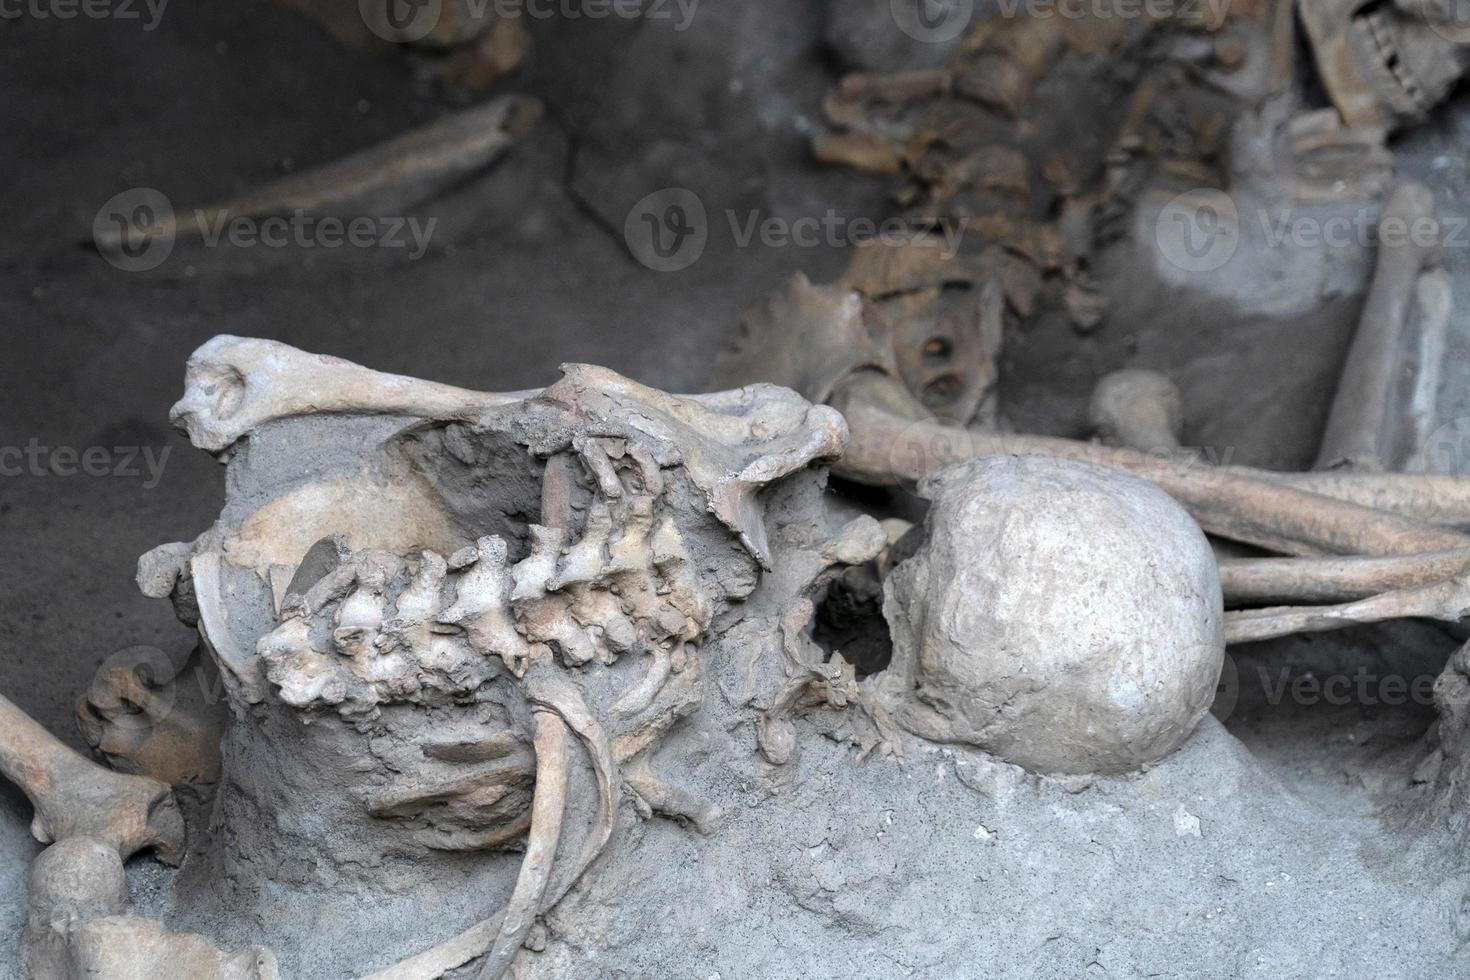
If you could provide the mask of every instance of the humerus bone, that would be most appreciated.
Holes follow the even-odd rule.
[[[46,844],[74,837],[89,837],[107,841],[124,859],[145,848],[153,848],[161,860],[177,864],[183,856],[184,823],[168,786],[150,778],[111,772],[74,753],[6,698],[0,695],[0,772],[23,790],[35,808],[31,830],[36,839]]]
[[[424,418],[455,419],[469,417],[484,409],[517,400],[522,396],[486,394],[417,379],[380,373],[339,358],[307,353],[279,343],[220,335],[200,347],[190,358],[186,370],[186,394],[169,412],[172,423],[187,434],[196,447],[213,452],[225,451],[248,432],[269,421],[306,414],[382,414]]]

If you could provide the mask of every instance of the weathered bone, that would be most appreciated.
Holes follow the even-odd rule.
[[[124,859],[144,849],[153,848],[160,860],[176,865],[183,857],[184,823],[168,785],[149,778],[110,772],[72,751],[4,697],[0,695],[0,772],[22,789],[36,809],[30,830],[39,842],[52,843],[75,837],[89,837],[107,841]]]
[[[1428,618],[1450,623],[1461,623],[1470,615],[1470,576],[1462,574],[1430,584],[1390,591],[1351,603],[1328,606],[1296,607],[1275,607],[1226,613],[1226,641],[1232,644],[1250,642],[1306,632],[1321,632],[1403,618]]]
[[[168,215],[152,226],[110,228],[99,233],[94,242],[100,250],[115,251],[165,235],[181,238],[205,235],[229,219],[289,214],[296,212],[343,217],[400,215],[499,159],[541,114],[538,102],[522,96],[509,96],[443,117],[427,125],[318,168],[284,178],[245,195],[179,216]]]
[[[1335,603],[1367,598],[1386,592],[1431,585],[1470,571],[1470,549],[1415,555],[1379,557],[1228,559],[1220,561],[1221,580],[1227,604],[1288,603]]]
[[[1336,392],[1317,460],[1318,470],[1348,466],[1378,470],[1397,470],[1427,437],[1426,416],[1432,418],[1439,373],[1438,359],[1448,321],[1448,294],[1440,277],[1424,279],[1438,259],[1439,241],[1437,214],[1432,192],[1423,185],[1410,183],[1397,188],[1383,209],[1378,227],[1393,227],[1393,235],[1381,234],[1376,272]],[[1411,385],[1403,385],[1406,363],[1413,365],[1419,378]]]
[[[1182,422],[1182,397],[1176,385],[1166,376],[1158,372],[1141,369],[1115,371],[1101,379],[1095,387],[1089,413],[1094,429],[1107,443],[1146,452],[1159,452],[1179,448]]]
[[[554,710],[542,709],[534,712],[537,767],[536,786],[530,835],[520,873],[504,913],[500,930],[477,975],[480,980],[500,980],[519,953],[541,909],[561,837],[565,815],[569,769],[567,755],[567,725]]]
[[[1470,525],[1470,478],[1424,473],[1381,473],[1344,470],[1323,470],[1311,472],[1282,472],[1240,467],[1224,467],[1224,471],[1247,478],[1260,479],[1371,508],[1421,522],[1461,527]],[[1180,449],[1180,393],[1168,378],[1149,370],[1123,370],[1105,377],[1096,386],[1089,415],[1095,429],[1110,445],[1164,455]],[[1422,447],[1427,440],[1433,408],[1437,370],[1417,370],[1412,391],[1403,405],[1401,430],[1410,435],[1408,443]],[[1442,341],[1443,330],[1425,330],[1420,339],[1431,347],[1438,336]],[[1414,359],[1419,366],[1437,360],[1427,351]],[[1419,278],[1421,284],[1441,277],[1436,273]]]
[[[270,421],[307,414],[376,414],[445,419],[467,418],[486,408],[518,400],[526,395],[492,395],[406,377],[379,373],[339,358],[309,354],[276,342],[219,335],[200,347],[188,360],[185,396],[171,408],[170,419],[198,448],[221,453],[254,429]]]
[[[981,455],[1024,454],[1072,458],[1120,469],[1151,480],[1176,498],[1212,534],[1289,554],[1408,554],[1470,547],[1470,536],[1239,474],[1136,452],[1050,437],[1001,435],[946,427],[919,417],[921,411],[892,380],[872,372],[849,379],[836,400],[851,426],[852,443],[834,469],[865,482],[881,483],[918,479],[946,463]]]

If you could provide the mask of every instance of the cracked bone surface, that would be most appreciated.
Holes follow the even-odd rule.
[[[895,635],[893,664],[877,680],[884,705],[897,723],[931,740],[974,744],[1027,769],[1060,773],[1121,773],[1155,763],[1176,748],[1193,732],[1213,700],[1224,657],[1221,592],[1213,556],[1201,530],[1173,500],[1147,482],[1089,464],[1028,456],[967,461],[939,470],[924,481],[919,491],[932,499],[924,541],[915,556],[898,565],[885,582],[884,612]]]
[[[672,396],[595,367],[570,365],[559,382],[536,394],[485,395],[383,374],[264,341],[216,338],[190,360],[187,395],[176,414],[199,447],[230,457],[229,496],[218,523],[190,545],[165,545],[140,561],[140,583],[155,597],[172,592],[218,666],[230,707],[212,835],[179,876],[178,897],[195,922],[260,924],[253,931],[230,927],[221,938],[275,949],[288,975],[430,977],[485,956],[480,968],[496,977],[522,960],[535,928],[599,861],[622,817],[666,817],[707,833],[719,826],[720,810],[681,788],[664,748],[671,731],[705,703],[704,664],[813,616],[807,596],[846,567],[871,561],[887,542],[874,519],[825,502],[821,462],[840,455],[847,436],[841,415],[770,384],[693,397]],[[870,749],[883,742],[854,687],[847,732]],[[750,699],[767,704],[764,673]]]
[[[0,695],[0,771],[26,794],[35,809],[31,830],[37,841],[49,844],[80,836],[106,841],[123,859],[150,847],[164,860],[175,864],[183,857],[184,823],[168,785],[146,777],[113,772],[95,764],[64,745],[9,700]]]

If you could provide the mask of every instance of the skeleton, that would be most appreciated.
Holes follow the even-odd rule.
[[[342,443],[356,455],[302,485],[283,472],[246,511],[226,511],[219,525],[191,545],[163,546],[140,562],[140,584],[153,595],[170,594],[217,664],[234,714],[221,755],[225,772],[216,806],[227,833],[207,843],[205,865],[238,882],[302,845],[324,866],[359,861],[365,839],[414,857],[413,868],[432,868],[431,856],[502,850],[526,842],[520,872],[500,912],[374,976],[429,978],[481,956],[480,975],[497,978],[513,967],[539,917],[558,904],[607,846],[624,800],[645,817],[663,815],[712,833],[720,812],[660,777],[654,756],[671,726],[701,706],[703,653],[737,622],[754,628],[762,615],[802,628],[813,606],[799,597],[842,568],[871,561],[887,543],[875,520],[855,514],[794,521],[805,550],[792,551],[792,532],[769,533],[766,507],[811,508],[821,493],[808,465],[841,453],[847,430],[838,414],[768,385],[688,399],[669,396],[595,368],[569,367],[563,380],[542,392],[492,396],[386,376],[267,342],[217,338],[190,359],[187,393],[172,415],[201,448],[231,459],[249,437],[244,473],[267,474],[274,444],[300,427],[345,426],[379,433],[365,454],[357,436]],[[345,791],[351,806],[333,818],[352,827],[339,839],[253,838],[237,814],[309,812]],[[118,910],[105,894],[65,948],[76,958]],[[218,956],[217,975],[265,960],[249,952]],[[365,490],[386,477],[402,489],[387,505]],[[360,762],[342,772],[338,743],[357,744]],[[566,812],[574,805],[592,807],[585,833]],[[290,774],[323,761],[330,768],[304,782]],[[879,745],[875,721],[848,728]],[[314,528],[333,532],[306,548]]]

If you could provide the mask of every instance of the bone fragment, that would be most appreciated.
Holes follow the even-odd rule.
[[[1167,376],[1155,371],[1140,369],[1128,369],[1114,372],[1101,379],[1095,388],[1090,408],[1090,419],[1096,431],[1107,443],[1146,452],[1179,448],[1182,419],[1182,398],[1177,387]]]

